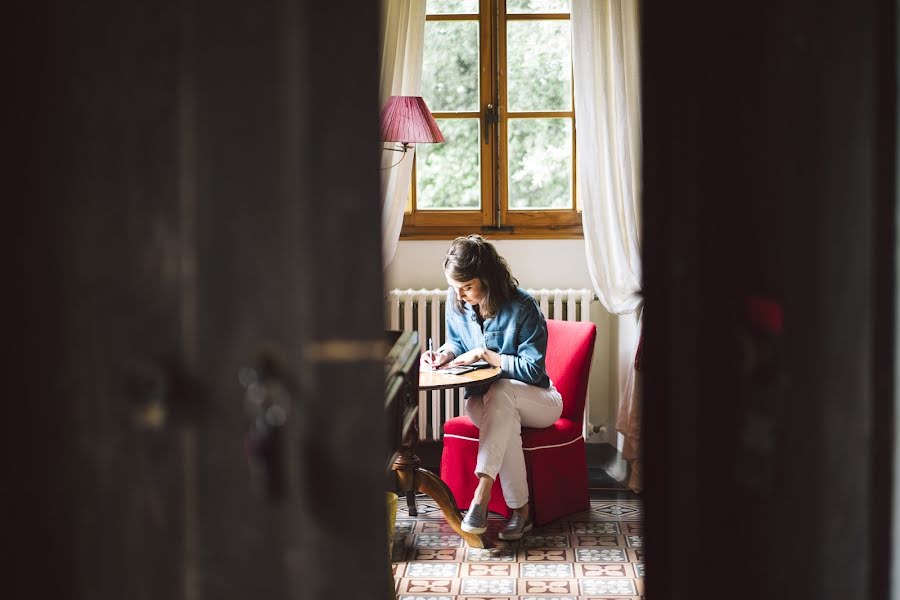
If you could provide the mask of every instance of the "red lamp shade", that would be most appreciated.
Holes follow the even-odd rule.
[[[405,146],[411,143],[435,143],[444,142],[444,138],[421,96],[391,96],[381,112],[380,120],[382,141],[393,141],[400,142]]]

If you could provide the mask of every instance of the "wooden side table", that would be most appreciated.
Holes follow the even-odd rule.
[[[422,492],[433,499],[454,531],[458,533],[470,547],[485,548],[484,536],[465,532],[461,528],[461,516],[451,492],[445,483],[435,474],[421,467],[421,462],[415,452],[418,441],[417,412],[417,393],[420,389],[425,391],[456,388],[488,383],[500,377],[501,369],[493,367],[473,371],[458,375],[451,375],[436,371],[422,371],[418,373],[416,389],[411,391],[405,416],[403,434],[400,440],[399,450],[395,454],[392,467],[396,474],[402,491],[406,497],[410,515],[416,517],[415,492]]]

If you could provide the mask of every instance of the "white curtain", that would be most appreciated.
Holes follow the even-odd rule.
[[[421,95],[421,84],[423,60],[423,45],[425,22],[425,0],[383,0],[381,13],[382,57],[380,76],[380,107],[384,106],[391,95]],[[409,189],[414,149],[404,155],[390,150],[382,150],[381,165],[381,187],[383,254],[383,265],[387,266],[393,258],[399,238]]]
[[[571,0],[575,107],[577,123],[577,158],[578,192],[582,203],[587,261],[594,288],[602,303],[611,314],[624,315],[637,311],[642,307],[640,241],[641,149],[638,0]],[[632,487],[640,488],[640,401],[633,359],[640,333],[639,319],[637,334],[629,337],[631,361],[621,372],[617,428],[626,440],[622,455],[632,463]]]

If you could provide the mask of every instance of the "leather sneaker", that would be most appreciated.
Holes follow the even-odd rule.
[[[472,504],[462,520],[461,529],[466,532],[476,534],[481,534],[485,532],[487,528],[487,506],[476,504]]]
[[[510,518],[506,526],[499,532],[498,537],[503,540],[520,540],[526,532],[532,530],[533,526],[531,513],[526,517],[521,517],[519,513],[514,512]]]

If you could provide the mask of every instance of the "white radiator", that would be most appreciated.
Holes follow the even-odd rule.
[[[448,289],[408,289],[404,290],[394,289],[388,293],[386,323],[390,330],[414,330],[418,332],[420,352],[424,352],[429,337],[433,338],[434,348],[439,347],[446,340],[446,327],[444,321],[444,312]],[[461,414],[464,408],[463,389],[426,392],[419,392],[419,435],[421,440],[441,440],[443,422]],[[594,298],[593,291],[588,289],[527,289],[529,293],[538,301],[545,318],[573,321],[590,321],[590,303]],[[589,401],[585,401],[585,424],[589,423]]]

